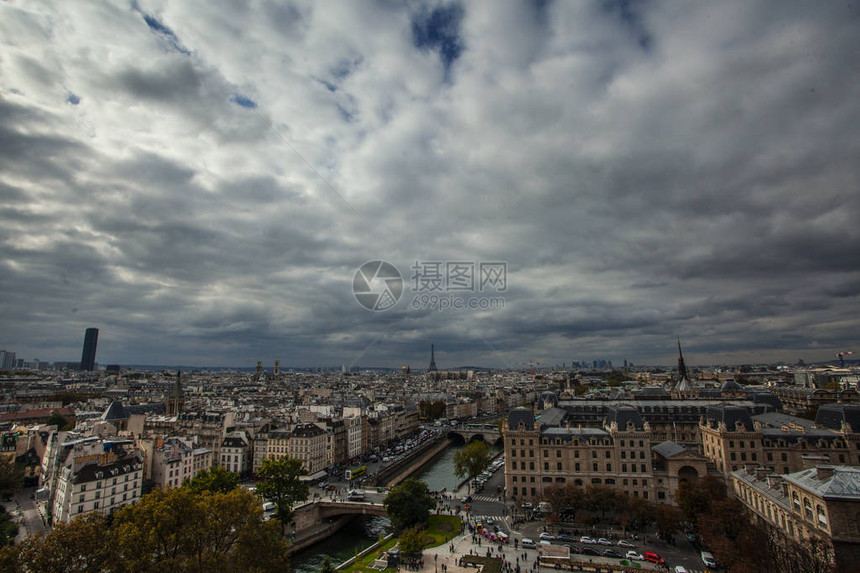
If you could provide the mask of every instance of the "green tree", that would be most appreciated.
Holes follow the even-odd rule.
[[[319,570],[319,573],[336,573],[336,569],[331,563],[330,559],[328,555],[326,555],[322,564]]]
[[[11,515],[8,514],[4,506],[0,505],[0,546],[11,545],[14,541],[18,532],[18,527],[12,519]]]
[[[275,504],[276,516],[285,529],[293,514],[292,505],[298,502],[306,500],[309,494],[309,487],[307,483],[300,481],[299,477],[308,473],[303,469],[301,460],[288,457],[271,457],[263,460],[258,475],[262,481],[257,484],[257,493],[265,499]]]
[[[58,430],[63,430],[72,429],[73,427],[65,417],[58,413],[56,411],[50,415],[46,421],[46,424],[56,426]]]
[[[453,458],[454,464],[455,475],[461,478],[465,476],[469,481],[469,492],[471,487],[471,480],[478,475],[488,467],[492,458],[492,453],[490,448],[484,441],[477,440],[470,443],[455,453]]]
[[[399,545],[401,553],[404,557],[411,558],[416,558],[420,556],[424,548],[425,532],[424,528],[412,527],[402,532],[399,541]]]
[[[426,527],[429,521],[429,513],[437,505],[434,499],[430,494],[426,483],[410,477],[397,486],[388,494],[383,502],[395,533],[400,533],[413,526]]]
[[[239,478],[238,474],[228,471],[225,467],[217,466],[212,468],[205,468],[199,472],[193,479],[186,479],[182,486],[189,488],[196,493],[207,491],[228,493],[239,486]]]
[[[24,472],[13,460],[3,457],[0,460],[0,496],[8,497],[23,487]]]

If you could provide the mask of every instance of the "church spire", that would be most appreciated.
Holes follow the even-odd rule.
[[[678,336],[678,349],[679,353],[678,360],[678,372],[679,380],[687,379],[689,378],[687,369],[684,360],[681,348],[680,342],[680,338]]]
[[[166,414],[169,416],[176,416],[183,412],[184,404],[184,394],[181,383],[181,371],[177,371],[175,383],[169,392],[165,404]]]

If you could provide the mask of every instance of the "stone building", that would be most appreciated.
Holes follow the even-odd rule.
[[[767,524],[786,538],[805,543],[814,537],[826,542],[827,551],[839,570],[852,568],[860,558],[860,467],[822,465],[785,475],[772,474],[767,469],[750,465],[732,473],[732,487],[735,497],[745,505],[758,522]]]
[[[860,465],[860,435],[853,429],[860,426],[860,405],[826,404],[820,407],[815,423],[791,416],[768,414],[754,416],[745,408],[733,405],[717,405],[709,407],[699,424],[702,452],[715,465],[716,469],[727,477],[748,462],[766,467],[773,473],[786,474],[796,472],[809,466],[808,460],[813,457],[828,464]]]
[[[708,473],[707,460],[697,452],[674,442],[653,444],[651,428],[642,418],[636,408],[626,405],[618,405],[608,410],[601,428],[570,425],[566,423],[566,412],[558,408],[546,409],[537,421],[529,408],[515,408],[509,413],[504,433],[506,493],[508,497],[532,500],[540,498],[548,487],[570,484],[580,487],[595,485],[610,486],[625,494],[659,503],[674,504],[674,491],[680,482],[686,480],[694,481]]]

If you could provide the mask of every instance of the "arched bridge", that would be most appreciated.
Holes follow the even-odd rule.
[[[498,424],[468,424],[456,427],[450,430],[447,435],[450,440],[455,441],[462,440],[467,443],[476,440],[482,440],[490,444],[495,444],[501,440],[501,434],[499,433]]]
[[[375,503],[363,502],[348,502],[316,501],[297,507],[294,511],[293,519],[297,531],[299,531],[313,527],[331,518],[350,515],[364,515],[383,516],[387,515],[384,505]]]

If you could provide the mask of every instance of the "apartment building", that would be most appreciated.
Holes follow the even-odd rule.
[[[155,486],[165,489],[180,487],[186,479],[192,479],[201,469],[213,467],[213,456],[212,451],[197,444],[192,437],[169,437],[154,440],[152,454],[152,481]]]
[[[74,517],[95,511],[105,514],[111,514],[124,506],[135,502],[140,498],[143,478],[143,459],[141,453],[130,440],[107,440],[89,437],[62,443],[56,470],[56,486],[52,496],[51,510],[53,523],[70,522]]]

